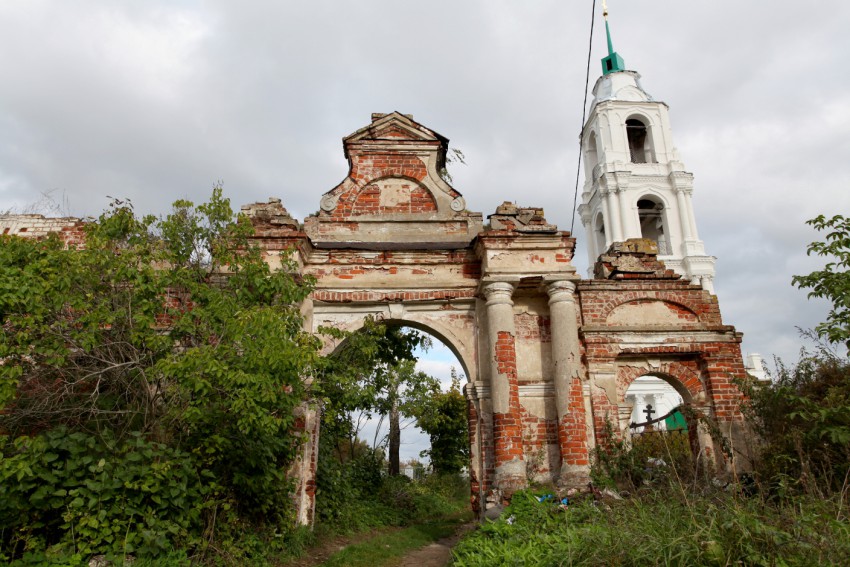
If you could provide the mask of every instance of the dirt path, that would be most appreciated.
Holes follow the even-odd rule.
[[[454,535],[444,538],[422,548],[417,549],[398,559],[398,563],[393,564],[399,567],[443,567],[448,564],[451,557],[451,550],[462,537],[477,527],[478,523],[475,521],[459,526]],[[303,556],[285,564],[285,567],[315,567],[323,563],[336,553],[344,549],[349,545],[362,542],[378,535],[387,533],[402,528],[388,528],[381,530],[375,530],[370,535],[359,534],[355,536],[340,536],[329,539],[311,549]]]
[[[412,551],[402,558],[398,564],[399,567],[445,567],[451,558],[451,550],[458,542],[462,537],[477,527],[477,521],[460,526],[453,536],[444,538],[422,548]]]
[[[305,554],[299,558],[283,564],[283,567],[314,567],[320,565],[326,561],[334,554],[344,549],[349,545],[362,542],[372,538],[382,533],[387,533],[401,528],[386,528],[382,530],[374,530],[367,535],[362,533],[351,536],[338,536],[322,541],[318,545],[307,550]]]

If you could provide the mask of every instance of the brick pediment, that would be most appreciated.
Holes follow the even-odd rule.
[[[388,114],[372,114],[372,123],[343,138],[345,154],[349,162],[349,173],[342,182],[322,196],[318,214],[305,218],[305,231],[317,247],[354,246],[368,248],[406,248],[429,247],[457,248],[467,246],[482,227],[482,214],[466,212],[466,204],[461,194],[452,187],[441,174],[445,166],[448,139],[414,121],[412,116],[395,112]]]
[[[350,148],[364,142],[384,141],[395,142],[401,141],[422,142],[435,142],[447,147],[449,140],[445,137],[413,120],[412,115],[408,115],[397,112],[387,114],[377,113],[372,113],[372,122],[368,125],[343,138],[347,158]]]

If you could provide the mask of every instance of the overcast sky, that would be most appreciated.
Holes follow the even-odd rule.
[[[75,215],[98,214],[108,203],[107,195],[131,198],[138,211],[163,213],[177,197],[203,201],[218,179],[235,206],[277,196],[298,219],[317,210],[321,194],[335,186],[347,173],[340,138],[369,123],[371,112],[401,111],[444,135],[467,156],[467,164],[452,169],[456,188],[465,196],[470,209],[489,214],[504,200],[544,207],[549,220],[570,229],[592,1],[518,0],[361,0],[248,2],[201,1],[1,0],[0,19],[0,210],[22,209],[50,190]],[[800,343],[795,327],[812,327],[827,311],[790,285],[791,275],[813,271],[820,263],[805,256],[805,245],[818,235],[803,223],[817,214],[850,213],[850,45],[850,2],[609,0],[614,44],[629,69],[640,71],[647,92],[670,104],[674,141],[695,180],[694,202],[700,235],[717,262],[716,287],[725,321],[745,333],[743,350],[794,359]],[[605,47],[600,4],[597,9],[590,84],[598,77]],[[577,265],[586,270],[585,233],[576,221]]]

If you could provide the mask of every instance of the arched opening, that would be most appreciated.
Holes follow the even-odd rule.
[[[626,392],[625,401],[632,406],[630,424],[639,424],[644,423],[667,416],[684,402],[683,395],[667,381],[663,378],[652,374],[647,374],[634,380]],[[687,429],[680,417],[671,416],[661,421],[646,426],[642,425],[632,428],[632,433],[642,433],[647,430],[665,431],[675,429]],[[683,415],[679,412],[679,416]]]
[[[630,161],[633,163],[649,163],[653,162],[650,140],[651,140],[647,126],[644,122],[636,118],[631,118],[626,121],[626,130],[630,154]]]
[[[664,217],[664,207],[662,203],[655,198],[650,196],[644,196],[637,201],[637,205],[641,237],[655,241],[657,243],[659,255],[669,255],[671,252],[669,238],[666,230],[666,225]]]
[[[430,419],[423,416],[412,416],[409,411],[402,411],[398,425],[398,444],[400,473],[411,478],[420,478],[429,472],[438,472],[441,466],[451,466],[459,463],[445,463],[446,459],[452,460],[446,453],[452,452],[450,439],[442,438],[443,446],[435,446],[432,443],[440,434],[431,435],[420,426],[418,419]],[[468,377],[459,359],[447,343],[432,332],[424,331],[417,326],[415,330],[429,339],[427,346],[417,347],[414,353],[416,360],[414,370],[436,380],[440,392],[427,392],[425,401],[438,402],[434,396],[444,396],[448,393],[455,392],[463,396],[463,389]],[[390,415],[383,419],[372,416],[363,431],[374,447],[385,448],[389,458],[391,437],[394,433]],[[464,447],[457,447],[457,453],[463,456],[462,468],[466,472],[469,467],[469,438],[468,429],[464,429],[462,436]],[[421,403],[416,400],[424,400],[421,393],[407,402]],[[468,428],[468,415],[464,408],[464,423]],[[432,410],[446,412],[445,408],[436,408]],[[438,401],[445,406],[446,400],[442,399]],[[437,445],[442,442],[437,438]],[[451,416],[443,415],[445,419]]]
[[[625,405],[631,409],[628,431],[632,449],[636,455],[636,461],[646,465],[645,472],[658,467],[665,468],[669,466],[682,467],[684,471],[690,469],[694,462],[694,456],[700,454],[699,441],[697,437],[697,424],[691,419],[685,416],[693,416],[688,408],[693,400],[691,394],[681,382],[671,377],[656,373],[648,373],[635,379],[629,386],[624,397]]]
[[[597,258],[606,252],[607,248],[607,240],[603,215],[601,212],[597,214],[594,225],[594,232],[596,251],[596,256]]]
[[[470,409],[462,388],[466,375],[461,362],[443,335],[432,331],[422,332],[423,325],[412,326],[406,321],[396,320],[382,321],[369,317],[333,346],[331,363],[319,382],[322,416],[315,470],[316,512],[319,519],[331,520],[347,513],[361,501],[369,501],[393,508],[393,502],[385,500],[392,491],[381,487],[398,486],[398,477],[405,476],[415,481],[422,480],[432,472],[438,472],[450,479],[453,492],[445,496],[455,505],[464,506],[468,501],[473,467],[471,463]],[[434,435],[434,415],[440,431]],[[345,496],[339,496],[343,485]]]
[[[591,132],[585,142],[584,150],[585,174],[586,179],[593,180],[593,171],[597,164],[599,159],[597,145],[597,138],[595,132]]]

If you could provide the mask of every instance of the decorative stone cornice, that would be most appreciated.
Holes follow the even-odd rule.
[[[547,383],[524,384],[520,384],[518,387],[520,397],[542,397],[540,398],[552,397],[555,393],[555,388],[553,384],[546,382]]]
[[[483,284],[481,289],[486,299],[486,306],[504,304],[513,306],[512,296],[517,284],[506,281],[491,281]]]
[[[549,304],[551,305],[556,303],[565,302],[575,303],[575,298],[574,294],[576,289],[575,285],[572,281],[560,279],[561,280],[550,281],[546,287],[546,291],[549,297]]]
[[[667,176],[676,191],[691,193],[693,190],[693,175],[690,173],[682,171],[673,171]]]

